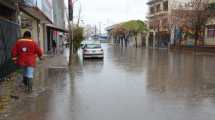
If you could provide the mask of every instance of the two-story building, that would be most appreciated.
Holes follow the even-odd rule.
[[[178,19],[183,22],[182,18],[179,16],[174,16],[175,13],[176,12],[180,11],[182,15],[184,11],[185,15],[187,15],[187,19],[188,18],[190,13],[192,14],[192,12],[195,13],[195,4],[203,4],[204,1],[198,3],[199,1],[196,2],[196,3],[191,0],[151,0],[148,2],[149,8],[149,14],[148,16],[149,26],[151,30],[150,34],[149,35],[149,46],[152,47],[162,47],[166,48],[172,46],[170,45],[176,44],[177,41],[175,41],[176,34],[179,32],[176,32],[181,30],[176,29],[179,27],[177,23],[177,19]],[[187,26],[189,23],[189,19],[186,20],[188,21],[184,21]],[[189,31],[189,27],[186,26],[182,29],[185,29]],[[189,44],[187,40],[185,44]],[[173,21],[173,16],[176,18]]]
[[[149,34],[149,41],[148,43],[149,47],[168,47],[170,39],[170,34],[168,26],[168,21],[169,5],[169,1],[167,0],[151,0],[147,3],[149,6],[149,13],[148,17],[149,27],[151,30]]]

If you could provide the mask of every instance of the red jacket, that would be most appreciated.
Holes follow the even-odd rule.
[[[14,46],[12,50],[12,54],[13,60],[14,60],[18,63],[17,64],[23,67],[32,66],[30,67],[35,67],[36,62],[36,58],[37,56],[41,57],[42,55],[42,51],[36,43],[31,39],[21,39],[17,41]]]

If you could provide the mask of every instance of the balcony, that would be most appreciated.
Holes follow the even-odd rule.
[[[150,14],[146,17],[149,19],[151,19],[155,17],[163,16],[167,16],[168,15],[168,11],[160,11],[152,14]]]

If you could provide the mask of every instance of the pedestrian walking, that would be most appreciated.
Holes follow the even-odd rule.
[[[12,52],[12,58],[15,63],[21,68],[23,69],[23,82],[26,87],[27,92],[28,91],[32,91],[32,82],[34,74],[34,69],[36,64],[36,60],[37,56],[42,60],[42,51],[37,44],[31,37],[31,32],[27,31],[24,34],[22,39],[17,40],[17,41],[13,47]]]
[[[53,39],[52,41],[53,53],[54,55],[57,54],[57,41]]]

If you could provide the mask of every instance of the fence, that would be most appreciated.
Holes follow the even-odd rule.
[[[20,32],[19,25],[16,24],[8,21],[0,20],[0,81],[6,76],[12,72],[13,72],[17,69],[16,65],[13,64],[11,57],[11,50],[13,45],[19,36],[21,34],[19,34]]]

